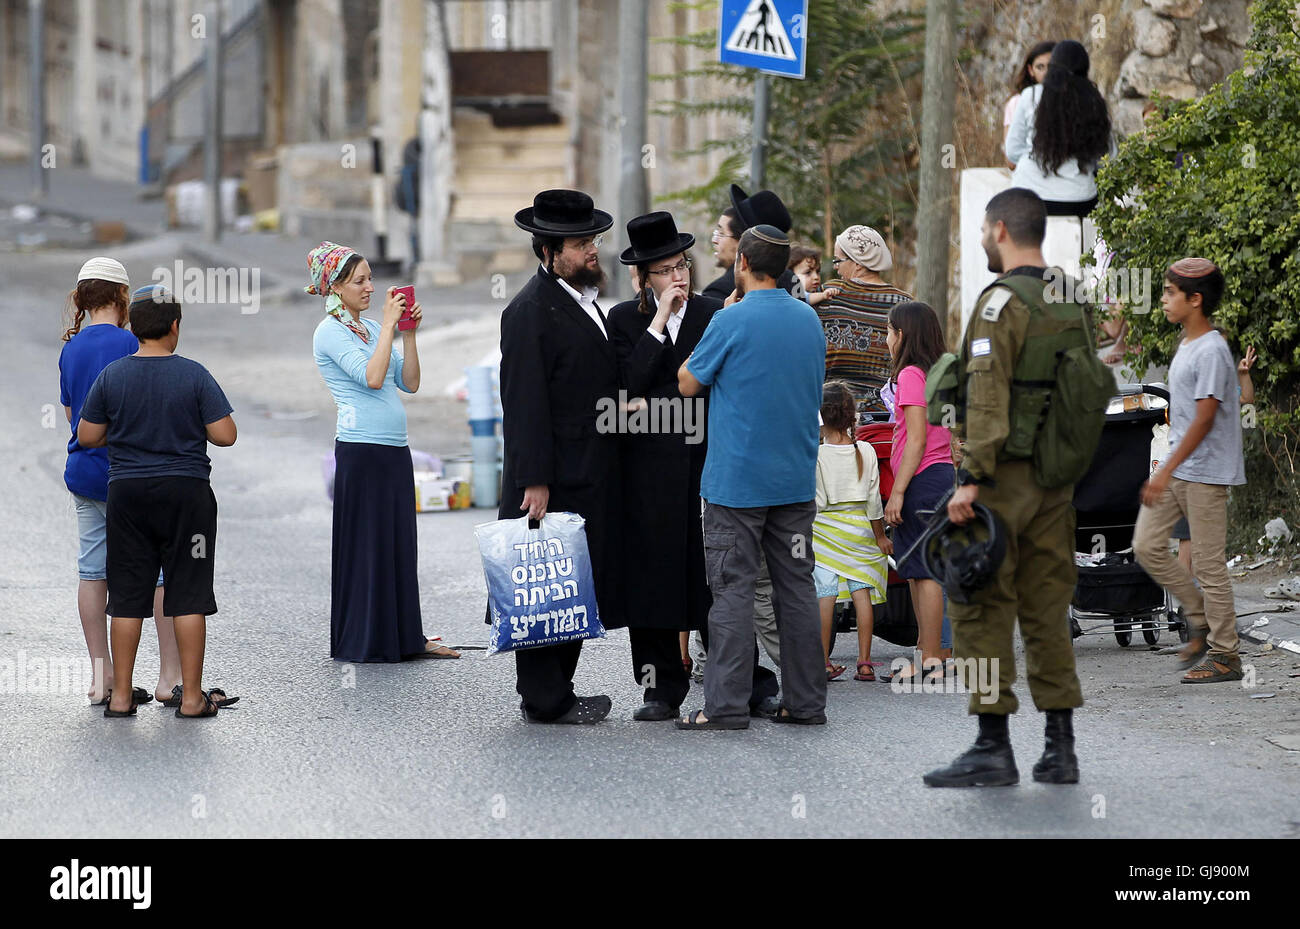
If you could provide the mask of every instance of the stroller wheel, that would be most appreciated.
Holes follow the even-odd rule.
[[[1118,630],[1114,633],[1116,640],[1121,647],[1126,647],[1130,645],[1132,636],[1132,633],[1126,629],[1122,631]]]
[[[1159,641],[1161,633],[1159,627],[1151,629],[1143,629],[1142,631],[1143,637],[1148,645],[1155,646]]]

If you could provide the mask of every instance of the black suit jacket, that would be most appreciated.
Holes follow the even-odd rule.
[[[705,629],[711,600],[705,574],[699,491],[707,447],[707,391],[696,398],[682,398],[677,385],[677,371],[698,343],[721,302],[698,294],[689,297],[676,341],[667,336],[662,344],[647,331],[653,316],[640,313],[635,299],[613,307],[608,316],[613,340],[620,361],[623,384],[630,398],[670,401],[660,408],[672,410],[672,418],[654,425],[680,427],[678,431],[661,433],[629,432],[621,436],[623,485],[620,514],[624,554],[623,586],[625,619],[632,628]],[[684,404],[691,404],[689,421]]]
[[[600,613],[604,624],[621,625],[618,593],[619,539],[616,517],[620,484],[617,435],[598,432],[597,419],[603,404],[616,403],[620,384],[619,365],[614,346],[572,296],[541,268],[502,312],[500,383],[503,417],[504,461],[499,519],[519,519],[525,487],[547,484],[550,494],[547,512],[573,511],[584,517]]]

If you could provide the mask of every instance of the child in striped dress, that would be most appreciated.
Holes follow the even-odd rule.
[[[870,655],[873,626],[873,604],[885,603],[888,567],[887,557],[892,551],[892,544],[885,534],[877,457],[870,443],[855,441],[854,432],[857,416],[855,399],[846,382],[833,380],[824,385],[821,410],[822,438],[816,469],[816,503],[818,512],[813,525],[814,577],[821,614],[823,643],[828,681],[838,678],[846,669],[830,662],[829,650],[835,604],[842,580],[846,583],[856,611],[859,647],[855,680],[875,681]]]

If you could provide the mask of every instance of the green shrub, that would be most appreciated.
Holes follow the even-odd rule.
[[[1092,214],[1120,269],[1150,269],[1154,289],[1146,315],[1125,307],[1131,362],[1139,369],[1169,363],[1180,333],[1159,311],[1159,292],[1167,265],[1182,257],[1199,256],[1213,260],[1225,274],[1226,291],[1212,322],[1223,329],[1238,358],[1251,345],[1259,356],[1252,374],[1257,391],[1255,425],[1259,435],[1246,435],[1248,488],[1234,493],[1234,517],[1229,534],[1238,547],[1252,546],[1264,519],[1281,514],[1294,527],[1300,498],[1295,465],[1300,449],[1300,249],[1300,28],[1295,0],[1259,0],[1251,6],[1253,32],[1244,67],[1196,101],[1160,101],[1161,118],[1121,143],[1117,156],[1104,162],[1098,174],[1099,205]]]

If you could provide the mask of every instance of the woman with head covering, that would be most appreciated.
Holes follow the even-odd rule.
[[[140,346],[135,336],[126,329],[129,301],[129,279],[124,266],[109,257],[96,257],[84,262],[68,302],[72,317],[59,358],[61,402],[71,427],[64,481],[76,504],[80,541],[78,560],[78,608],[92,666],[92,682],[89,698],[96,705],[107,705],[113,674],[106,613],[108,596],[106,519],[109,462],[106,448],[82,448],[77,439],[77,425],[85,397],[102,370],[115,360],[135,353]],[[173,688],[182,681],[173,621],[162,613],[162,586],[157,587],[154,614],[159,643],[160,671],[154,695],[142,688],[133,689],[136,703],[170,699]]]
[[[827,336],[826,379],[847,381],[856,399],[860,422],[871,418],[869,414],[889,412],[881,394],[891,375],[890,357],[886,341],[889,311],[894,307],[913,298],[910,294],[884,281],[880,273],[892,269],[892,255],[881,234],[865,224],[847,227],[836,239],[832,264],[837,278],[827,284],[826,290],[837,289],[836,294],[816,308]]]
[[[1015,165],[1010,184],[1034,191],[1045,202],[1048,215],[1086,216],[1096,204],[1095,174],[1101,158],[1114,150],[1110,119],[1104,98],[1088,76],[1090,61],[1085,48],[1074,40],[1060,41],[1052,51],[1044,81],[1023,90],[1005,142],[1006,158]]]
[[[357,662],[392,662],[416,657],[459,658],[459,654],[423,636],[419,598],[413,469],[406,431],[406,414],[396,391],[414,393],[420,385],[420,368],[414,328],[402,332],[403,350],[399,353],[392,344],[406,300],[391,287],[386,293],[382,323],[363,317],[375,288],[367,261],[352,249],[325,241],[307,256],[311,282],[306,292],[324,297],[325,319],[316,327],[313,342],[315,360],[337,404],[331,594],[331,656],[337,660]],[[410,313],[418,325],[423,312],[417,302]]]

